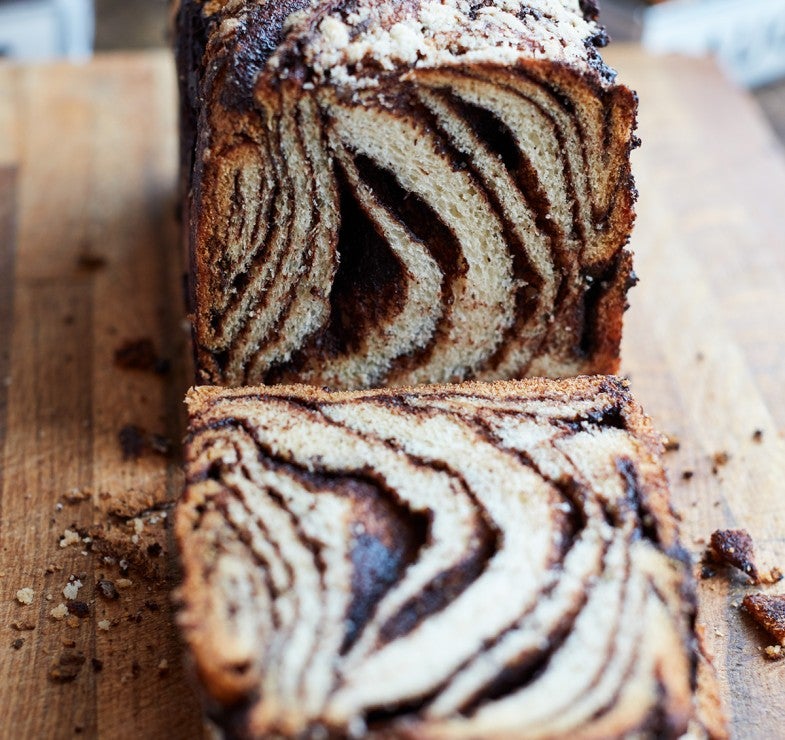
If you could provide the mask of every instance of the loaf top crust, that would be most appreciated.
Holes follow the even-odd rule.
[[[596,49],[608,42],[603,28],[598,25],[596,3],[574,0],[376,0],[182,0],[185,5],[198,6],[207,29],[207,60],[227,59],[231,70],[234,103],[247,101],[261,76],[273,81],[295,76],[307,85],[326,82],[337,88],[361,89],[378,85],[380,77],[414,68],[430,68],[466,64],[508,65],[527,60],[548,60],[586,71],[604,82],[612,82],[615,74],[603,63]]]

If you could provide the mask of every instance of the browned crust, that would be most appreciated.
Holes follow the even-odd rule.
[[[749,594],[744,597],[743,606],[757,624],[772,636],[781,646],[785,647],[785,595]]]
[[[761,580],[755,560],[754,544],[751,536],[746,530],[740,529],[733,530],[717,530],[712,533],[710,541],[710,554],[718,563],[730,565],[742,571],[756,584]]]

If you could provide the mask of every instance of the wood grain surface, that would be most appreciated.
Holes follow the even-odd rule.
[[[649,57],[623,47],[609,50],[608,60],[619,69],[623,80],[639,91],[641,148],[634,156],[633,166],[639,191],[638,220],[632,242],[640,283],[631,293],[623,346],[623,370],[631,376],[634,391],[660,429],[680,440],[680,448],[666,456],[674,503],[683,518],[683,541],[698,560],[715,528],[744,527],[754,536],[761,564],[785,566],[785,210],[785,152],[750,97],[729,84],[710,61]],[[700,616],[716,663],[735,738],[779,738],[785,736],[785,661],[771,662],[761,657],[760,649],[770,643],[738,608],[745,593],[756,591],[743,578],[700,580]],[[714,456],[728,453],[728,464],[716,465]],[[766,591],[784,592],[783,583]]]
[[[175,210],[176,108],[173,72],[167,55],[107,57],[83,66],[0,67],[0,335],[4,349],[0,362],[0,440],[3,444],[0,510],[0,706],[5,707],[2,736],[25,738],[95,737],[116,738],[188,738],[201,736],[201,712],[185,674],[173,624],[169,591],[175,572],[168,532],[162,538],[165,554],[149,557],[144,545],[161,513],[155,507],[176,497],[180,484],[178,444],[183,430],[182,396],[189,382]],[[119,542],[117,557],[134,554],[134,528],[123,520],[151,508],[139,542],[140,564],[131,564],[126,578],[134,583],[114,601],[97,596],[95,583],[102,575],[117,584],[121,577],[118,566],[88,551],[88,542],[60,548],[63,531],[110,525]],[[171,367],[166,374],[116,367],[113,354],[124,342],[148,338]],[[124,460],[117,434],[128,424],[173,441],[169,457],[147,451],[136,460]],[[61,591],[72,573],[84,584],[77,597],[89,603],[90,615],[71,626],[50,616],[50,611],[65,600]],[[49,676],[53,664],[69,649],[83,652],[86,660],[75,680],[59,684]],[[34,588],[34,604],[23,606],[14,597],[20,587]],[[93,493],[82,503],[67,504],[66,495],[74,488]],[[15,631],[10,625],[25,620],[36,625],[33,631]],[[151,567],[158,567],[160,579],[145,576]],[[96,626],[106,618],[111,623],[108,632]],[[18,650],[9,646],[17,638],[25,641]]]
[[[181,269],[176,220],[176,96],[170,58],[164,53],[101,57],[83,66],[0,67],[0,607],[0,701],[3,737],[200,738],[202,720],[172,623],[171,590],[178,576],[164,515],[180,489],[179,444],[183,431],[182,396],[191,378],[182,306]],[[730,86],[709,62],[650,58],[632,48],[611,48],[607,56],[641,97],[640,135],[644,142],[634,161],[640,195],[638,224],[633,241],[640,284],[632,293],[624,344],[624,371],[631,375],[634,390],[661,429],[680,438],[680,449],[667,455],[675,505],[682,512],[684,542],[698,557],[714,527],[745,526],[755,537],[762,565],[785,564],[785,155],[750,98]],[[741,579],[717,578],[700,581],[701,618],[716,661],[736,738],[777,738],[785,725],[785,662],[766,662],[759,651],[767,642],[735,605],[752,589]],[[147,338],[170,367],[163,373],[117,367],[114,352],[126,341]],[[50,616],[71,574],[79,576],[89,616],[59,621]],[[117,434],[127,424],[156,436],[137,459],[125,459]],[[56,683],[49,674],[64,651],[82,651],[86,661],[73,681]],[[126,578],[132,582],[115,601],[98,596],[97,580],[120,582],[119,558],[131,560]],[[60,538],[68,528],[96,540],[61,547]],[[35,591],[31,605],[18,603],[15,592],[26,586]],[[68,503],[72,489],[90,493],[86,500]],[[723,452],[730,458],[713,472],[715,454]]]

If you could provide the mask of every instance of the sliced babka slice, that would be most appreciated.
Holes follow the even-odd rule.
[[[722,736],[722,719],[701,716],[698,683],[711,684],[694,633],[695,601],[688,558],[680,547],[660,459],[660,440],[620,379],[583,376],[566,381],[532,380],[333,393],[306,386],[273,386],[231,390],[205,387],[190,391],[186,494],[178,505],[176,529],[184,571],[180,620],[211,714],[229,736],[481,738],[674,737],[714,725]]]
[[[305,382],[339,388],[616,371],[626,291],[634,279],[626,245],[633,222],[634,191],[629,164],[636,110],[635,94],[617,83],[596,52],[605,39],[592,3],[576,0],[253,0],[226,2],[183,0],[178,18],[179,62],[183,103],[183,169],[196,358],[202,381],[223,384]]]

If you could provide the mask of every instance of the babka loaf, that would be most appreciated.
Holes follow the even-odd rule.
[[[188,395],[187,490],[177,509],[176,530],[184,571],[179,619],[214,721],[231,737],[577,738],[723,736],[723,722],[712,700],[712,674],[702,661],[694,630],[695,600],[688,558],[680,548],[660,459],[660,440],[620,379],[581,377],[562,381],[544,379],[333,393],[302,385],[236,389],[196,388]]]
[[[606,40],[590,0],[182,0],[176,22],[182,99],[183,178],[195,351],[201,381],[223,385],[299,382],[342,388],[616,371],[626,291],[634,279],[626,245],[633,222],[634,191],[629,165],[636,111],[636,95],[618,83],[596,51]]]

